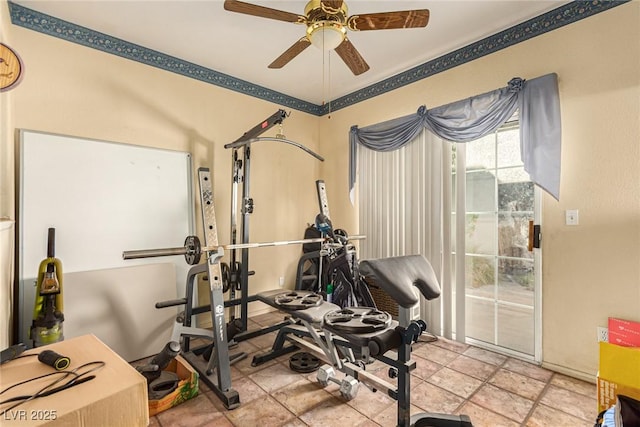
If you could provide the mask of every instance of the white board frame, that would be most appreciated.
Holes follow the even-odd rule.
[[[17,229],[18,243],[16,258],[19,311],[18,331],[20,340],[29,345],[28,332],[33,317],[34,287],[39,263],[47,256],[47,232],[50,227],[55,228],[55,256],[63,263],[63,273],[98,270],[147,264],[171,262],[176,266],[175,289],[170,290],[178,297],[184,296],[185,279],[189,268],[183,256],[130,260],[122,260],[122,251],[183,246],[185,237],[194,234],[195,223],[191,153],[20,129],[18,133],[18,192],[19,196]],[[154,299],[154,289],[149,289],[149,298]],[[136,286],[136,283],[127,283],[122,286]],[[64,295],[66,304],[71,295]],[[92,304],[84,299],[82,304]],[[144,319],[153,324],[154,319]],[[66,318],[64,323],[74,321]]]

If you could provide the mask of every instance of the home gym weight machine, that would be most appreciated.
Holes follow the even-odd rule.
[[[301,149],[308,154],[320,161],[324,161],[324,158],[301,144],[287,139],[282,132],[282,123],[289,115],[281,109],[252,128],[235,141],[225,145],[224,148],[232,150],[231,227],[230,237],[232,246],[238,242],[238,213],[242,214],[240,231],[242,244],[247,244],[249,240],[249,220],[254,208],[254,202],[250,194],[251,147],[253,143],[265,141],[289,144]],[[240,341],[247,330],[248,303],[257,299],[249,297],[248,288],[248,278],[255,273],[249,270],[249,246],[231,250],[228,273],[230,298],[235,299],[236,292],[240,291],[240,317],[237,326],[240,332],[236,339]],[[279,132],[275,137],[258,137],[276,125],[280,125]],[[238,202],[239,186],[241,186],[242,209],[238,211]],[[237,311],[231,317],[232,322],[236,317]]]
[[[413,322],[405,328],[399,329],[391,324],[388,313],[358,313],[358,310],[344,309],[326,302],[315,292],[297,299],[298,291],[279,290],[260,294],[255,300],[263,301],[295,316],[306,325],[313,342],[309,343],[292,335],[288,335],[296,344],[315,352],[321,357],[325,355],[334,366],[350,374],[342,381],[337,381],[334,371],[329,365],[318,371],[318,381],[325,386],[330,382],[338,382],[346,398],[355,396],[359,382],[369,380],[377,388],[398,401],[398,426],[412,425],[416,427],[472,427],[467,417],[425,414],[414,417],[409,417],[410,395],[410,370],[415,369],[415,362],[410,361],[411,345],[426,327],[423,323]],[[206,308],[211,312],[213,330],[191,327],[191,316],[197,312],[191,308],[193,294],[171,305],[186,304],[186,314],[178,315],[170,341],[178,341],[182,338],[191,336],[212,339],[215,344],[211,356],[206,360],[185,348],[184,357],[200,374],[201,378],[223,402],[226,408],[234,410],[240,403],[239,395],[232,387],[225,307],[232,306],[232,302],[224,300],[224,287],[220,265],[225,250],[233,250],[293,244],[318,243],[328,244],[324,237],[280,242],[254,243],[245,242],[239,244],[219,245],[218,241],[211,181],[208,168],[201,168],[198,172],[200,190],[205,246],[201,246],[198,237],[190,236],[185,240],[185,247],[123,252],[123,258],[127,259],[174,255],[184,255],[187,262],[191,265],[198,263],[202,254],[206,253],[207,263],[193,267],[189,272],[187,282],[187,291],[192,290],[194,277],[205,271],[209,277],[210,305]],[[373,356],[394,367],[399,380],[397,388],[387,382],[366,373],[349,348],[360,349],[359,354],[365,358]],[[406,277],[398,282],[396,274],[403,271],[410,272],[414,269],[401,269],[392,274],[388,291],[394,294],[398,292],[400,283],[420,283],[422,279]],[[399,304],[406,307],[415,304],[415,293],[401,291],[397,299]],[[398,360],[387,358],[386,351],[399,346]],[[362,326],[373,327],[378,332],[371,336],[361,334]],[[343,361],[335,346],[341,346],[350,355],[347,361]],[[311,323],[319,316],[322,337]],[[329,311],[319,309],[321,305],[328,307]],[[377,279],[384,284],[384,275]]]
[[[156,304],[157,308],[181,305],[185,305],[185,311],[177,316],[170,341],[183,342],[183,356],[200,375],[201,379],[208,385],[221,400],[227,409],[234,409],[241,403],[237,391],[232,388],[230,367],[233,361],[229,353],[228,327],[225,314],[225,307],[231,307],[238,302],[224,300],[221,260],[226,250],[233,250],[286,245],[324,242],[324,238],[254,243],[244,243],[224,245],[218,245],[217,228],[209,168],[198,169],[205,246],[201,245],[197,236],[188,236],[183,247],[156,249],[123,251],[123,259],[130,259],[180,255],[184,255],[186,262],[192,265],[200,261],[202,254],[206,256],[206,264],[196,265],[190,269],[187,279],[187,292],[185,298]],[[193,307],[193,286],[196,276],[202,273],[208,273],[210,304],[204,307]],[[193,337],[205,338],[213,341],[211,356],[206,359],[202,357],[203,349],[190,351],[188,339]],[[208,311],[211,313],[212,329],[199,328],[191,326],[192,315]],[[277,329],[289,322],[242,334],[242,341]],[[247,298],[249,302],[258,298]]]
[[[420,413],[411,415],[411,371],[416,369],[416,362],[411,359],[412,346],[428,326],[421,320],[412,320],[406,325],[401,325],[387,313],[368,307],[349,307],[343,308],[317,297],[316,292],[301,290],[289,291],[277,290],[258,293],[261,301],[285,312],[291,316],[291,326],[280,329],[271,354],[281,348],[285,340],[315,355],[326,363],[317,370],[316,378],[324,388],[331,383],[339,384],[339,392],[344,399],[350,400],[356,397],[360,385],[366,386],[375,392],[382,392],[397,402],[397,427],[473,427],[469,416],[434,413]],[[415,287],[427,301],[440,296],[440,288],[435,274],[429,262],[420,254],[361,261],[362,269],[371,278],[404,309],[408,309],[418,303],[420,297],[413,291]],[[389,366],[389,378],[397,378],[397,386],[366,370],[366,364],[375,359]],[[343,374],[342,380],[338,378],[337,373]]]
[[[123,252],[123,259],[129,259],[176,255],[184,255],[187,263],[194,266],[188,271],[185,298],[157,303],[156,308],[185,305],[185,311],[179,314],[174,325],[171,340],[181,342],[185,357],[200,374],[201,378],[216,394],[228,409],[236,408],[240,402],[238,394],[231,386],[230,365],[247,356],[243,354],[229,356],[229,345],[277,330],[289,322],[284,322],[254,331],[247,331],[248,303],[259,299],[248,294],[248,276],[253,274],[248,268],[248,248],[324,242],[325,238],[259,243],[249,243],[249,216],[253,211],[253,200],[249,194],[251,144],[262,141],[283,142],[299,148],[319,160],[324,161],[322,157],[300,144],[286,139],[281,131],[276,137],[259,138],[258,136],[288,117],[284,109],[277,112],[254,127],[237,140],[224,146],[232,149],[233,168],[232,177],[231,245],[219,245],[213,200],[213,193],[209,170],[205,168],[198,169],[205,247],[196,236],[187,236],[183,247],[127,251]],[[208,274],[210,293],[210,305],[193,308],[194,293],[193,289],[196,276],[204,273]],[[209,357],[201,357],[206,350],[200,349],[190,351],[189,337],[199,337],[213,340]],[[192,316],[211,311],[213,330],[191,327]],[[238,185],[242,185],[242,243],[237,243]],[[239,320],[232,314],[230,322],[226,322],[225,307],[237,308],[239,304],[241,313]],[[231,260],[227,267],[221,262],[225,250],[230,250]],[[207,263],[199,265],[202,253],[206,253]],[[230,291],[230,300],[224,301],[225,291]],[[241,292],[240,299],[236,298],[236,290]],[[236,251],[241,251],[240,263]]]

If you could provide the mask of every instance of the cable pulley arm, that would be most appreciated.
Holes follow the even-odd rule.
[[[292,145],[301,149],[312,156],[321,161],[325,161],[323,157],[301,144],[287,139],[282,135],[280,134],[276,137],[258,137],[276,124],[281,124],[290,115],[281,109],[245,133],[235,141],[225,145],[224,148],[237,148],[251,145],[253,143],[266,141],[273,142],[280,142]]]
[[[268,141],[271,142],[279,142],[289,144],[301,149],[315,158],[321,161],[325,160],[323,157],[301,144],[287,139],[274,137],[259,137],[251,139],[238,141],[225,145],[225,148],[235,148],[243,146],[252,144],[252,143]]]

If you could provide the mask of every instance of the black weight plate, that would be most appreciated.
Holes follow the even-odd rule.
[[[188,265],[195,265],[200,262],[201,252],[201,245],[198,236],[189,236],[185,239],[184,246],[186,250],[185,255],[185,259]]]
[[[292,370],[297,372],[304,373],[309,373],[317,370],[320,365],[320,360],[312,354],[305,352],[298,352],[291,356],[289,360],[289,365]]]
[[[223,293],[225,293],[229,290],[230,286],[230,269],[228,264],[223,262],[224,263],[220,263],[221,273],[221,278],[223,286]]]
[[[317,306],[322,304],[323,300],[322,296],[313,292],[307,291],[292,291],[288,292],[284,292],[278,295],[274,298],[274,302],[279,306],[280,306],[284,309],[293,310],[299,310]]]
[[[385,329],[391,324],[391,315],[386,312],[380,311],[374,308],[366,307],[352,307],[344,309],[331,311],[325,314],[324,319],[324,324],[336,330],[357,334],[362,333],[370,333]]]

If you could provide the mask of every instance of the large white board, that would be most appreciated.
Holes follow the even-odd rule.
[[[65,339],[90,334],[96,336],[127,361],[134,361],[158,353],[170,339],[172,329],[177,313],[177,308],[167,308],[159,310],[155,308],[155,299],[167,300],[175,298],[175,289],[170,278],[175,275],[175,266],[170,263],[163,263],[81,272],[64,273],[64,291],[66,296],[64,315],[67,320],[63,323]],[[92,302],[86,305],[85,301]]]
[[[39,264],[47,255],[47,237],[49,228],[55,228],[55,256],[62,261],[63,273],[84,272],[166,262],[175,264],[175,275],[143,292],[154,303],[157,295],[167,296],[167,286],[171,287],[171,295],[183,296],[186,275],[189,267],[182,256],[133,260],[122,260],[122,252],[126,250],[161,248],[183,246],[185,237],[194,233],[194,222],[191,157],[188,153],[23,130],[19,134],[19,172],[18,257],[19,303],[21,307],[19,331],[22,341],[28,343],[28,329],[32,321],[36,278]],[[74,295],[64,291],[65,306],[76,304],[100,306],[99,294],[94,302],[85,294],[79,302]],[[126,288],[142,285],[133,276],[131,281],[123,280],[121,298],[127,298]],[[150,331],[154,330],[153,319],[137,319],[141,322],[149,322]],[[139,292],[130,292],[132,298],[140,299]],[[77,320],[66,316],[65,325]]]

